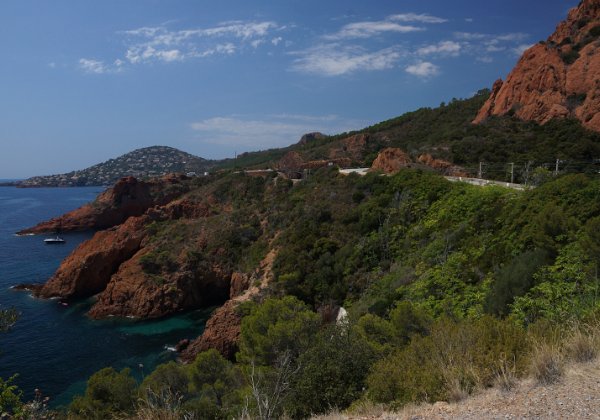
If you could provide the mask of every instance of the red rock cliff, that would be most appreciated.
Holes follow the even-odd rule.
[[[162,178],[146,182],[140,181],[133,177],[122,178],[111,188],[100,194],[94,202],[85,205],[64,215],[39,224],[34,227],[23,230],[17,234],[37,234],[58,231],[75,231],[103,229],[121,224],[131,216],[140,216],[148,209],[156,205],[163,205],[169,202],[186,191],[186,186],[182,183],[187,177],[173,175],[168,175]]]
[[[554,118],[574,117],[580,120],[585,127],[600,132],[600,0],[582,0],[578,7],[571,10],[566,21],[559,24],[555,32],[543,43],[536,44],[525,52],[504,83],[500,79],[494,84],[491,96],[478,113],[474,123],[480,123],[490,116],[512,114],[524,120],[532,120],[543,124]]]
[[[121,226],[96,233],[91,239],[80,244],[61,264],[56,272],[41,289],[36,290],[34,294],[39,297],[46,298],[57,297],[69,299],[74,298],[86,298],[100,292],[105,289],[112,276],[118,269],[122,263],[130,258],[139,250],[141,242],[145,235],[144,225],[147,221],[147,217],[133,217]]]

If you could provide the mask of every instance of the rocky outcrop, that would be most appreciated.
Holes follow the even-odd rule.
[[[94,201],[66,214],[21,231],[17,234],[36,234],[59,231],[71,231],[96,230],[109,228],[121,224],[130,217],[142,215],[146,210],[154,206],[166,204],[187,191],[187,187],[183,182],[188,179],[184,176],[172,175],[147,182],[139,181],[133,177],[122,178],[111,188],[100,194]]]
[[[423,164],[431,168],[444,175],[451,176],[464,177],[468,177],[469,175],[464,169],[459,166],[455,165],[450,162],[440,159],[435,159],[432,155],[428,154],[423,154],[418,157],[418,162]]]
[[[298,143],[298,144],[303,146],[313,142],[317,140],[322,140],[327,138],[328,136],[325,135],[319,132],[311,132],[313,133],[308,133],[303,135]]]
[[[371,168],[372,171],[381,171],[387,174],[392,174],[398,172],[400,169],[410,167],[412,162],[407,153],[397,148],[386,148],[381,151],[373,162]]]
[[[182,360],[186,362],[192,362],[195,358],[197,354],[210,349],[215,349],[228,359],[232,360],[238,349],[238,343],[241,331],[241,318],[237,310],[238,301],[229,300],[212,314],[206,324],[204,332],[201,337],[193,341],[181,354]]]
[[[536,45],[527,50],[504,82],[499,80],[494,84],[491,95],[476,117],[473,123],[481,123],[491,116],[510,114],[522,119],[536,121],[543,124],[555,118],[573,117],[578,119],[589,129],[600,131],[600,43],[600,2],[596,0],[582,0],[577,8],[571,10],[566,21],[561,23],[547,41]]]
[[[148,220],[146,216],[130,218],[127,222],[118,227],[96,233],[91,239],[79,245],[61,264],[59,268],[46,284],[34,291],[35,296],[45,298],[59,297],[66,299],[84,298],[92,296],[104,290],[112,277],[122,264],[130,258],[139,250],[145,234],[144,226]]]
[[[357,134],[345,138],[340,141],[340,147],[332,147],[329,152],[329,158],[334,159],[346,158],[350,161],[361,162],[364,158],[369,140],[371,139],[369,134]]]
[[[171,273],[149,274],[144,271],[140,262],[147,250],[141,250],[135,256],[123,263],[112,277],[106,287],[98,296],[97,301],[90,310],[89,315],[97,319],[113,316],[145,319],[158,318],[181,311],[221,304],[226,301],[229,295],[231,273],[219,269],[218,267],[197,271],[183,265],[177,270]]]
[[[250,275],[235,272],[231,280],[230,299],[213,313],[206,324],[203,334],[191,342],[181,354],[182,360],[191,363],[200,352],[213,348],[217,349],[226,358],[233,359],[238,348],[238,344],[241,328],[241,318],[237,310],[238,304],[259,297],[264,289],[268,287],[273,278],[273,265],[278,251],[273,247],[263,259],[257,269]],[[272,242],[276,239],[276,235]]]

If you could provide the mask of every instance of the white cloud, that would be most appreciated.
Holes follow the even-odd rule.
[[[532,47],[532,44],[522,44],[512,49],[512,50],[515,55],[520,56],[527,50]]]
[[[417,50],[417,55],[443,55],[458,56],[460,53],[462,48],[460,43],[452,41],[442,41],[437,44],[425,46]]]
[[[245,118],[237,116],[215,117],[202,120],[190,124],[191,129],[201,135],[200,141],[206,143],[249,148],[254,150],[268,147],[285,146],[298,141],[302,135],[311,132],[318,131],[330,134],[353,130],[363,126],[366,122],[346,120],[336,116],[319,117],[321,116],[280,114],[270,116],[266,119]]]
[[[383,70],[392,68],[402,55],[398,48],[392,47],[372,52],[368,51],[363,48],[355,46],[343,46],[334,42],[333,44],[321,44],[303,51],[298,51],[291,54],[299,56],[293,63],[292,69],[303,72],[327,76],[337,76],[360,71],[366,71]]]
[[[439,72],[439,67],[429,62],[420,62],[409,66],[405,68],[405,71],[410,74],[423,78],[428,78],[437,75]]]
[[[79,61],[79,66],[85,73],[102,74],[108,72],[108,68],[103,61],[92,59],[81,58]]]
[[[416,22],[434,24],[438,24],[447,22],[447,20],[445,19],[425,14],[405,13],[407,14],[398,14],[392,15],[387,18],[390,20],[404,22]]]
[[[455,32],[454,35],[455,38],[463,40],[468,40],[470,41],[475,40],[479,40],[484,39],[489,37],[489,35],[484,34],[480,33],[462,32]]]
[[[516,41],[521,41],[528,38],[529,36],[528,34],[522,33],[510,33],[502,35],[496,36],[493,38],[499,41],[509,41],[507,42]]]
[[[275,46],[279,45],[280,42],[284,40],[283,39],[282,37],[276,37],[271,40],[271,43]]]
[[[464,50],[473,55],[477,56],[477,61],[484,62],[489,62],[493,61],[491,55],[500,53],[512,55],[521,55],[530,45],[523,42],[530,36],[528,34],[519,32],[502,34],[498,35],[494,34],[475,33],[465,32],[454,32],[454,37],[461,41]]]
[[[156,61],[167,62],[183,61],[189,59],[206,57],[218,54],[229,55],[238,51],[247,45],[256,48],[260,45],[267,42],[273,32],[280,31],[286,28],[270,21],[258,22],[231,21],[207,28],[196,28],[181,30],[169,30],[166,26],[150,27],[144,27],[120,32],[125,38],[126,50],[124,58],[131,64],[139,64]],[[281,37],[271,38],[272,45],[277,45],[282,39]]]
[[[411,32],[422,31],[425,29],[419,27],[404,25],[389,21],[375,21],[371,22],[367,21],[365,22],[357,22],[346,25],[337,33],[325,36],[325,39],[336,40],[358,38],[369,38],[385,32],[407,33]]]

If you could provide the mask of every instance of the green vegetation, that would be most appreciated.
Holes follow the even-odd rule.
[[[161,366],[137,386],[126,371],[103,370],[91,378],[85,395],[75,400],[69,409],[74,417],[93,410],[104,415],[130,415],[141,410],[160,410],[204,418],[230,418],[248,415],[260,418],[300,418],[369,401],[398,407],[410,402],[460,399],[479,388],[494,386],[510,387],[514,379],[531,373],[542,382],[558,376],[564,359],[580,360],[596,356],[590,341],[600,312],[598,269],[600,258],[600,179],[586,175],[548,176],[537,188],[521,192],[497,187],[481,187],[452,183],[437,175],[409,169],[392,176],[343,176],[331,168],[315,171],[311,178],[292,187],[290,183],[272,177],[256,178],[228,173],[190,192],[187,197],[198,202],[212,200],[211,214],[204,218],[156,223],[150,226],[149,252],[142,263],[151,276],[169,276],[170,266],[201,272],[214,263],[247,273],[257,268],[262,257],[271,249],[278,249],[273,266],[274,278],[260,296],[238,308],[243,318],[236,362],[225,360],[214,350],[202,354],[188,367],[172,363]],[[337,305],[346,307],[350,316],[337,326],[318,315]]]
[[[222,167],[266,166],[290,150],[300,151],[308,159],[320,159],[354,133],[370,136],[357,163],[368,164],[382,147],[397,146],[416,156],[428,151],[466,167],[485,160],[488,176],[504,180],[507,172],[499,165],[510,161],[530,162],[515,173],[516,179],[538,187],[524,191],[453,183],[434,173],[407,169],[389,177],[376,174],[343,176],[334,167],[317,170],[299,184],[276,176],[253,177],[229,171],[188,182],[189,191],[182,196],[184,216],[150,223],[139,263],[146,278],[176,291],[178,280],[198,284],[205,278],[229,278],[233,272],[243,273],[255,284],[260,283],[266,254],[275,255],[271,279],[252,300],[237,307],[242,318],[238,353],[229,361],[213,350],[199,354],[191,365],[162,364],[138,385],[127,370],[104,369],[90,377],[85,394],[76,398],[67,411],[72,418],[277,418],[284,415],[298,419],[371,401],[395,407],[418,401],[457,400],[478,389],[498,385],[509,388],[514,379],[531,373],[542,383],[557,379],[565,359],[582,360],[594,358],[600,311],[598,270],[600,266],[600,183],[594,166],[563,166],[564,173],[583,168],[585,173],[558,176],[538,164],[561,158],[576,162],[600,157],[600,137],[571,120],[555,121],[542,126],[508,117],[492,118],[477,127],[470,123],[490,92],[484,90],[469,100],[454,100],[435,109],[422,109],[356,132],[316,139],[284,149],[246,154]],[[228,296],[229,283],[221,289],[199,290],[208,303],[221,304]],[[340,306],[348,310],[348,318],[336,323],[331,311]],[[8,399],[19,395],[8,380],[2,384]],[[586,98],[575,96],[570,100],[573,107]]]
[[[486,178],[510,181],[507,163],[515,161],[515,181],[524,183],[528,181],[532,171],[538,166],[555,162],[556,158],[570,162],[560,166],[563,172],[578,172],[593,171],[594,167],[588,163],[600,156],[600,134],[585,129],[577,120],[555,120],[543,125],[518,119],[511,116],[491,117],[485,123],[477,125],[471,124],[480,108],[489,96],[490,90],[483,89],[470,99],[454,99],[435,108],[423,108],[360,130],[314,140],[306,144],[294,144],[286,148],[253,153],[239,156],[235,163],[238,168],[261,168],[270,167],[288,151],[297,151],[307,160],[328,158],[332,149],[350,158],[356,166],[369,166],[380,150],[386,147],[399,147],[415,158],[424,153],[430,153],[437,158],[442,158],[464,167],[474,176],[477,172],[479,162],[484,162],[484,174]],[[356,134],[364,134],[369,136],[367,143],[360,151],[351,153],[346,151],[345,138]],[[566,105],[574,109],[586,99],[580,95],[575,95],[568,100]],[[234,161],[228,161],[217,167],[232,168]],[[571,55],[579,54],[573,49]]]

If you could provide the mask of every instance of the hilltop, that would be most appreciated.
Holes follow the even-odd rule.
[[[211,162],[207,160],[168,146],[152,146],[138,149],[113,159],[95,165],[88,168],[63,174],[32,177],[16,184],[21,187],[85,186],[111,185],[124,177],[133,176],[139,179],[143,179],[165,175],[169,173],[185,173],[194,172],[200,174],[208,170],[211,166]]]

